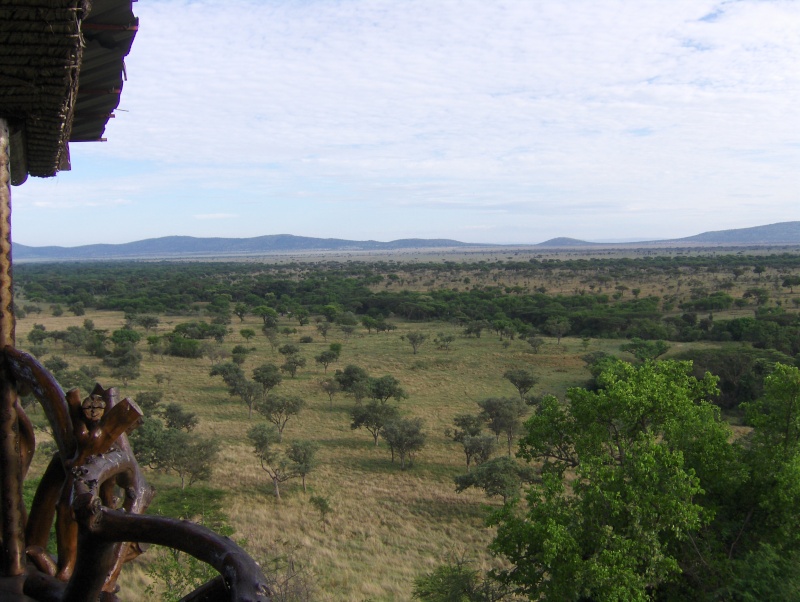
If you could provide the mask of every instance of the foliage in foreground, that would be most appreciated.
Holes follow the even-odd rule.
[[[796,598],[800,582],[796,568],[800,542],[800,517],[796,510],[800,497],[800,369],[778,364],[766,381],[763,399],[746,407],[753,433],[737,441],[708,399],[716,393],[715,380],[709,374],[699,380],[691,376],[691,363],[667,361],[634,367],[621,361],[613,364],[598,377],[599,390],[571,389],[565,406],[552,397],[543,397],[535,415],[528,420],[518,455],[528,461],[542,462],[541,479],[527,487],[526,504],[512,499],[490,519],[499,529],[490,549],[510,563],[510,568],[495,572],[499,581],[531,599],[554,600],[755,600]]]

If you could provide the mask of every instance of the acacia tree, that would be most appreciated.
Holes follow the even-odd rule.
[[[337,362],[339,355],[335,351],[329,350],[325,350],[315,357],[315,362],[324,366],[324,372],[327,372],[327,367],[332,363]]]
[[[471,487],[481,489],[489,496],[501,496],[504,504],[511,498],[517,495],[523,483],[531,482],[535,478],[534,471],[529,467],[520,464],[515,460],[507,456],[500,456],[480,464],[473,470],[466,474],[455,477],[456,491],[459,493]]]
[[[397,418],[398,414],[397,408],[391,405],[373,400],[366,404],[354,406],[351,412],[352,421],[351,426],[353,430],[363,428],[370,432],[374,439],[375,446],[377,447],[379,438],[388,422]]]
[[[525,401],[527,393],[539,382],[539,378],[534,375],[527,368],[520,368],[516,369],[510,369],[505,372],[503,376],[516,388],[522,401]]]
[[[389,446],[393,462],[396,453],[400,461],[400,467],[403,471],[412,463],[414,456],[425,444],[426,436],[422,430],[423,422],[421,418],[399,418],[387,422],[383,428],[382,435]]]
[[[274,445],[278,437],[276,430],[269,425],[261,423],[256,425],[249,429],[247,435],[253,446],[254,452],[260,462],[262,469],[267,473],[273,484],[275,496],[280,501],[280,484],[298,475],[289,461]]]
[[[386,403],[391,397],[398,401],[408,397],[397,379],[389,375],[381,377],[368,379],[368,385],[369,397],[382,403]]]
[[[306,359],[296,354],[287,355],[285,362],[281,365],[280,370],[288,373],[292,379],[295,377],[298,370],[306,365]]]
[[[278,395],[272,394],[264,397],[256,403],[256,410],[270,422],[276,426],[278,435],[278,442],[282,442],[282,436],[287,422],[294,416],[298,415],[305,405],[305,400],[299,396],[293,395]]]
[[[369,376],[367,372],[364,368],[350,364],[346,366],[344,370],[336,370],[334,376],[335,380],[340,384],[341,390],[352,395],[358,404],[369,394]]]
[[[505,435],[507,442],[508,456],[511,456],[513,442],[521,428],[521,419],[527,411],[527,407],[521,399],[501,397],[502,398],[488,398],[477,403],[481,408],[481,416],[488,424],[489,428],[495,435],[497,442],[501,435]]]
[[[560,345],[561,338],[570,330],[571,326],[570,320],[565,317],[551,317],[544,323],[544,330],[548,333],[557,338],[557,344]]]
[[[213,367],[210,372],[211,376],[221,376],[228,388],[229,395],[233,397],[239,397],[245,404],[248,408],[248,419],[252,418],[252,411],[256,401],[263,397],[263,387],[258,383],[248,380],[240,366],[232,362],[228,362],[223,364],[219,364]]]
[[[328,395],[329,399],[329,408],[332,409],[332,405],[334,396],[342,390],[340,385],[338,381],[334,378],[327,378],[320,381],[319,385],[322,391],[323,391]]]
[[[319,446],[314,442],[310,441],[297,441],[290,444],[286,452],[287,458],[293,462],[293,469],[295,473],[301,477],[302,481],[303,492],[306,493],[306,476],[316,467],[317,463],[315,456]]]
[[[219,444],[216,440],[198,437],[174,428],[165,428],[159,419],[147,417],[143,421],[143,425],[132,433],[131,440],[138,461],[142,464],[167,473],[176,473],[180,479],[182,489],[199,481],[208,480],[211,476],[213,467],[219,452]]]
[[[406,339],[412,345],[413,354],[416,354],[420,346],[426,341],[428,337],[423,333],[419,331],[412,331],[406,334]]]
[[[495,440],[492,436],[481,434],[484,423],[482,417],[466,414],[456,415],[453,421],[456,428],[452,430],[448,429],[445,434],[456,442],[461,443],[463,447],[468,473],[471,469],[471,464],[474,460],[476,464],[480,464],[488,460],[495,448]]]
[[[278,367],[270,363],[265,363],[253,370],[253,380],[261,385],[264,395],[268,395],[270,391],[279,385],[283,380]]]
[[[671,348],[665,341],[661,340],[650,341],[635,337],[630,342],[620,346],[621,351],[630,353],[641,362],[649,360],[654,360],[663,355]]]

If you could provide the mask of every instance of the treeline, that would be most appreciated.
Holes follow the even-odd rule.
[[[342,313],[381,321],[393,317],[422,321],[448,321],[463,324],[479,336],[484,328],[512,338],[540,333],[599,338],[636,338],[681,341],[741,341],[794,356],[800,351],[800,317],[778,301],[774,303],[767,285],[748,287],[738,296],[696,284],[682,301],[676,294],[643,296],[637,287],[630,290],[624,285],[611,286],[616,278],[660,271],[665,277],[686,272],[731,272],[728,284],[748,271],[760,275],[767,269],[783,273],[772,277],[772,290],[798,287],[798,277],[790,271],[800,268],[800,256],[787,254],[770,256],[655,257],[611,259],[539,260],[468,264],[450,262],[401,265],[405,276],[399,276],[400,265],[391,262],[361,263],[292,264],[273,266],[237,263],[138,263],[23,265],[17,269],[17,280],[27,302],[52,304],[53,311],[63,311],[62,305],[76,312],[89,308],[125,311],[129,314],[156,314],[199,315],[204,312],[218,322],[227,323],[231,312],[239,316],[269,312],[306,319],[310,314],[321,315],[332,323]],[[517,278],[544,271],[591,271],[593,280],[609,284],[577,291],[573,294],[548,294],[544,289],[529,293],[520,286],[495,285],[441,286],[424,290],[389,290],[388,283],[401,283],[415,271],[447,273],[449,280],[469,284],[471,278],[462,274],[491,269],[494,275],[511,272]],[[713,313],[734,307],[753,307],[754,317],[718,320]],[[560,324],[557,333],[552,332],[554,323]]]

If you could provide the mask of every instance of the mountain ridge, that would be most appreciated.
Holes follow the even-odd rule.
[[[117,244],[96,244],[73,247],[51,246],[35,247],[13,242],[12,250],[15,260],[28,261],[55,261],[189,258],[211,256],[216,257],[250,255],[266,255],[276,253],[311,251],[385,251],[409,249],[504,247],[570,248],[583,247],[650,247],[660,245],[800,245],[800,220],[746,228],[709,231],[685,238],[623,243],[597,243],[566,237],[553,238],[538,244],[508,245],[481,243],[467,243],[450,239],[426,239],[412,238],[383,242],[373,240],[357,241],[335,238],[317,238],[282,234],[245,238],[170,236]]]

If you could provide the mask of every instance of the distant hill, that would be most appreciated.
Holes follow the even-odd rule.
[[[729,244],[738,245],[753,244],[757,245],[766,244],[800,244],[800,221],[793,221],[746,228],[705,232],[694,236],[666,241],[674,243]]]
[[[404,239],[387,242],[313,238],[283,234],[246,238],[200,238],[185,236],[173,236],[150,239],[121,244],[97,244],[74,247],[62,247],[56,246],[34,247],[13,243],[13,256],[15,261],[55,261],[201,257],[214,257],[273,254],[278,253],[308,251],[351,251],[392,250],[426,248],[444,248],[478,246],[453,240],[441,239]]]
[[[566,247],[580,247],[600,245],[604,243],[594,243],[577,239],[566,237],[557,237],[538,244],[534,246],[541,247],[555,248]]]
[[[466,243],[448,239],[403,239],[387,242],[305,237],[285,234],[245,238],[201,238],[185,236],[173,236],[143,240],[124,244],[99,244],[74,247],[34,247],[13,243],[13,256],[16,261],[57,261],[143,259],[210,258],[271,255],[284,253],[303,252],[391,251],[396,250],[458,248],[499,247],[505,246],[547,248],[614,247],[640,248],[644,247],[686,245],[698,246],[709,245],[800,245],[800,220],[748,228],[705,232],[691,237],[667,240],[620,243],[599,243],[564,237],[553,238],[535,245],[498,245]]]

